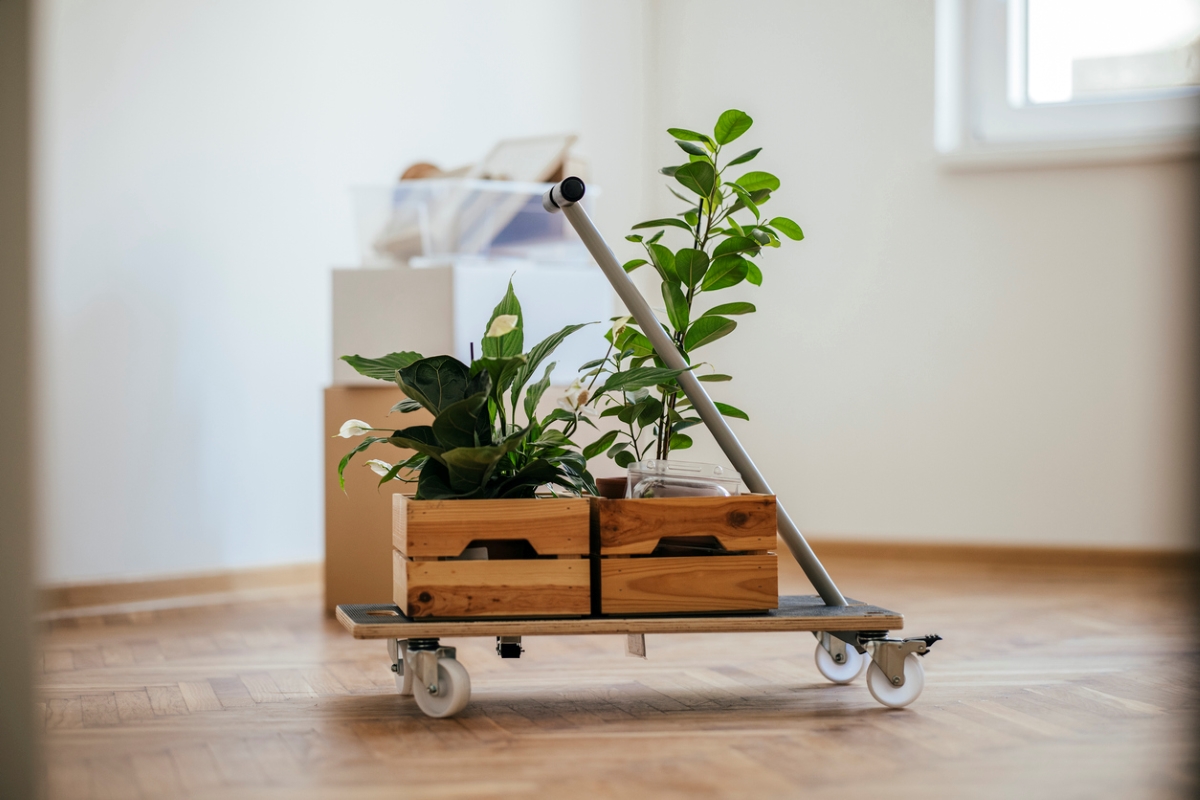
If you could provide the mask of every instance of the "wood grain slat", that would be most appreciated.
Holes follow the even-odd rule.
[[[587,555],[589,551],[589,508],[587,499],[577,498],[482,500],[413,500],[397,493],[393,498],[393,547],[409,557],[458,557],[474,540],[527,540],[539,555]]]
[[[778,607],[777,558],[773,555],[731,555],[726,556],[608,559],[600,559],[600,592],[601,612],[605,614],[686,613],[763,610]]]
[[[553,617],[589,614],[591,608],[590,567],[584,559],[557,559],[415,562],[394,551],[395,602],[414,618],[435,617],[443,618],[541,616]]]
[[[769,495],[740,495],[731,497],[623,499],[590,498],[592,526],[598,540],[600,555],[649,555],[663,538],[714,536],[727,551],[773,550],[777,544],[776,497]]]

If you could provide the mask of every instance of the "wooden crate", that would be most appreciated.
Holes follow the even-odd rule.
[[[778,606],[777,556],[771,552],[776,546],[776,499],[767,495],[744,495],[732,497],[626,499],[591,499],[594,612],[604,614],[708,613],[768,610]],[[720,545],[723,554],[701,556],[653,555],[658,545],[671,543]]]
[[[591,608],[590,574],[587,559],[589,540],[589,508],[586,499],[474,500],[413,500],[402,495],[393,496],[393,600],[409,618],[557,617],[587,615]],[[470,545],[482,543],[527,542],[534,552],[530,557],[477,561],[457,560]]]

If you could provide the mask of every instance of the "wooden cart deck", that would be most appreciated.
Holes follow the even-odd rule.
[[[903,629],[902,614],[853,600],[843,607],[829,607],[816,595],[780,596],[778,609],[763,613],[710,616],[599,617],[540,619],[413,620],[402,614],[396,605],[338,605],[336,618],[356,639],[392,638],[400,639],[444,637],[627,634],[762,632],[773,631],[893,631]]]

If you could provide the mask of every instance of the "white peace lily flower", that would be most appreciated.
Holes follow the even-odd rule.
[[[493,338],[502,336],[516,329],[518,319],[518,315],[498,315],[492,322],[484,338]]]
[[[338,435],[343,438],[349,438],[364,435],[372,430],[370,424],[360,420],[352,419],[346,421],[341,427]]]
[[[557,405],[561,408],[574,413],[579,412],[586,403],[589,396],[588,391],[577,378],[557,401]]]
[[[366,465],[370,467],[375,473],[381,477],[383,477],[392,469],[392,465],[384,461],[377,459],[371,459],[366,462]]]
[[[633,318],[630,316],[622,316],[615,320],[612,329],[613,336],[619,335]]]

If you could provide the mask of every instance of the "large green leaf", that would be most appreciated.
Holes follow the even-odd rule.
[[[659,273],[660,277],[665,281],[671,281],[678,280],[675,273],[674,254],[666,247],[659,244],[650,244],[648,247],[653,260],[654,265]]]
[[[692,156],[700,156],[708,159],[708,152],[704,147],[687,141],[677,140],[676,143],[682,150]]]
[[[693,229],[684,221],[677,218],[663,218],[640,223],[632,226],[633,230],[648,228],[675,227],[685,230],[691,233]]]
[[[709,197],[712,193],[716,180],[716,174],[712,165],[706,161],[696,161],[679,167],[674,174],[675,179],[685,187],[703,197]]]
[[[624,391],[629,392],[648,387],[671,382],[684,370],[654,367],[639,367],[630,370],[614,373],[609,376],[604,385],[603,391]]]
[[[520,431],[499,444],[485,447],[461,447],[448,450],[441,454],[441,460],[447,465],[450,481],[450,488],[455,491],[464,493],[483,488],[501,458],[520,447],[521,441],[528,432],[528,428]]]
[[[760,248],[760,244],[751,238],[747,237],[732,236],[725,239],[717,245],[713,253],[713,258],[715,259],[725,255],[731,255],[746,252],[758,252]]]
[[[547,337],[530,349],[525,362],[516,372],[513,382],[511,399],[514,406],[521,390],[534,374],[545,359],[570,335],[584,327],[596,323],[581,323],[568,325]]]
[[[584,447],[583,454],[586,459],[590,459],[606,451],[614,442],[618,434],[617,430],[612,430],[607,432],[594,442]]]
[[[687,351],[691,352],[732,332],[738,324],[734,321],[720,316],[704,316],[697,320],[688,331],[684,340],[684,345]]]
[[[439,444],[444,448],[473,447],[491,443],[478,441],[479,417],[482,413],[486,421],[488,394],[479,393],[444,408],[434,421],[431,426]]]
[[[621,266],[626,273],[629,273],[635,270],[639,267],[649,263],[646,259],[632,259]]]
[[[769,224],[776,229],[790,238],[798,241],[804,239],[804,234],[800,226],[791,219],[784,217],[775,217],[770,220]]]
[[[661,285],[661,289],[670,322],[676,331],[686,330],[689,320],[689,314],[688,303],[679,283],[672,281],[664,281]]]
[[[550,385],[550,375],[557,363],[551,362],[546,368],[541,379],[529,387],[524,400],[524,407],[527,416],[531,421],[535,419],[537,406],[544,393]]]
[[[518,317],[516,329],[499,337],[482,337],[481,346],[482,355],[486,357],[512,357],[520,354],[524,351],[523,328],[523,316],[520,304],[515,294],[510,280],[506,293],[500,302],[495,308],[484,330],[485,334],[497,316],[506,315],[514,315]]]
[[[418,480],[416,499],[467,499],[479,497],[482,493],[481,487],[476,487],[465,492],[452,489],[448,468],[444,465],[435,461],[429,461],[422,467]]]
[[[340,357],[360,374],[371,378],[388,381],[396,381],[396,371],[406,367],[423,358],[420,354],[409,351],[392,353],[379,358],[368,358],[357,355],[348,355]]]
[[[697,286],[701,281],[709,266],[709,259],[707,254],[702,250],[691,248],[684,248],[676,252],[674,259],[675,273],[679,280],[690,288]]]
[[[666,131],[675,138],[686,141],[697,141],[705,143],[712,148],[714,143],[708,136],[687,129],[677,128],[670,128]]]
[[[435,356],[417,361],[398,371],[398,382],[405,393],[436,415],[445,407],[464,399],[467,395],[468,383],[471,377],[469,368],[451,356]]]
[[[698,380],[706,382],[726,382],[732,380],[732,376],[718,373],[712,373],[714,374],[698,375]]]
[[[440,460],[445,449],[439,442],[431,426],[412,426],[396,431],[386,440],[398,448],[411,449],[435,459]]]
[[[715,407],[720,411],[722,415],[730,417],[738,418],[749,421],[749,416],[743,411],[731,405],[719,402],[714,402]]]
[[[735,182],[748,192],[753,193],[762,190],[774,191],[778,189],[780,185],[780,181],[777,177],[770,173],[759,171],[753,171],[742,176]]]
[[[755,312],[756,308],[753,303],[745,302],[733,302],[716,306],[704,312],[702,316],[725,315],[741,315]]]
[[[715,138],[718,144],[725,145],[737,139],[749,129],[753,123],[752,117],[739,110],[731,109],[721,114],[715,126],[714,131]]]
[[[726,166],[733,166],[748,162],[754,158],[760,152],[762,148],[755,148],[733,159],[726,164]]]
[[[752,262],[747,261],[747,281],[753,285],[761,286],[763,278],[761,270],[757,265]]]
[[[701,287],[702,291],[713,291],[735,285],[746,278],[749,263],[739,255],[729,255],[714,259],[706,274]]]
[[[669,449],[674,450],[681,450],[690,448],[694,442],[691,437],[682,433],[672,433],[669,442]]]

